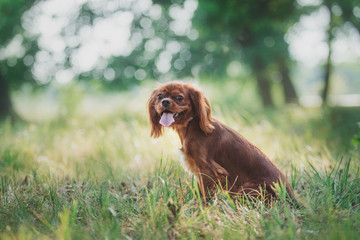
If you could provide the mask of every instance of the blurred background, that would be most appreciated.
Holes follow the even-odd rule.
[[[194,0],[111,0],[107,1],[89,0],[52,0],[42,1],[20,0],[0,0],[0,116],[28,119],[65,114],[66,109],[62,109],[58,102],[69,101],[70,106],[79,102],[90,110],[97,103],[90,99],[84,100],[89,92],[93,96],[101,94],[110,100],[108,104],[100,103],[102,111],[116,102],[110,97],[119,92],[132,91],[139,94],[139,87],[154,88],[154,81],[166,82],[175,79],[190,79],[201,82],[204,86],[210,86],[208,91],[220,95],[226,91],[230,101],[236,101],[246,109],[261,109],[265,107],[279,107],[291,103],[312,107],[324,104],[332,106],[360,106],[360,0],[285,0],[233,1],[216,0],[212,1]]]
[[[83,0],[0,0],[0,239],[119,239],[173,239],[177,238],[214,239],[270,238],[275,239],[355,239],[359,237],[360,179],[360,0]],[[262,205],[237,208],[231,200],[215,199],[214,206],[203,210],[202,201],[197,202],[195,192],[196,180],[181,165],[179,150],[181,144],[176,133],[166,130],[163,138],[151,139],[146,106],[151,92],[158,83],[176,80],[191,81],[200,87],[211,103],[214,117],[234,129],[263,151],[284,173],[307,209],[296,215],[283,204],[268,208]]]
[[[0,239],[117,239],[122,236],[128,239],[184,239],[239,239],[247,238],[297,239],[357,239],[359,235],[360,177],[360,0],[50,0],[0,0]],[[151,92],[159,83],[178,79],[199,85],[211,103],[214,117],[234,129],[263,151],[284,173],[306,208],[298,214],[289,210],[286,203],[269,208],[262,205],[237,208],[232,201],[215,200],[214,206],[203,210],[202,201],[196,202],[194,176],[185,171],[178,160],[180,143],[177,133],[167,130],[160,139],[151,139],[146,106]],[[177,217],[169,214],[176,208]]]

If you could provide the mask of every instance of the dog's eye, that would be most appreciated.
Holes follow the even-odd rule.
[[[182,101],[183,99],[184,98],[180,95],[176,97],[177,100]]]
[[[159,94],[157,97],[157,99],[163,99],[164,98],[163,94]]]

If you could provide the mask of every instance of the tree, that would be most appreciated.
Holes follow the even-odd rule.
[[[330,82],[330,78],[332,69],[331,56],[332,58],[332,44],[334,37],[333,30],[334,32],[334,18],[332,10],[333,5],[333,1],[331,0],[324,0],[323,5],[328,9],[329,15],[329,24],[327,32],[327,40],[326,40],[328,47],[328,54],[326,63],[324,67],[324,88],[321,96],[322,96],[323,103],[327,102],[328,95]]]
[[[117,5],[111,9],[106,8],[106,2],[98,2],[95,4],[89,1],[77,6],[72,18],[61,30],[61,34],[56,37],[66,45],[61,53],[66,55],[63,62],[54,63],[52,68],[47,71],[47,75],[45,81],[50,81],[54,80],[57,73],[63,70],[70,70],[74,75],[74,79],[81,81],[100,81],[103,86],[112,89],[126,89],[134,85],[138,84],[145,79],[158,79],[165,76],[172,77],[181,73],[182,68],[189,59],[187,30],[183,33],[176,33],[172,27],[174,19],[170,17],[169,13],[162,10],[160,6],[155,4],[147,6],[140,6],[144,2],[136,1],[130,1],[126,3]],[[84,29],[88,31],[99,26],[107,27],[111,21],[119,21],[119,15],[126,15],[127,20],[131,18],[129,43],[126,47],[126,51],[120,52],[114,52],[98,58],[101,63],[89,68],[79,70],[74,60],[74,55],[86,45],[83,41],[78,41],[72,44],[66,44],[68,38],[79,38]],[[36,18],[40,13],[32,12],[31,16],[27,21],[32,23],[36,22],[31,18]],[[54,55],[50,50],[40,46],[40,50],[50,56]],[[166,64],[161,66],[165,57]]]
[[[130,42],[126,54],[115,53],[100,57],[101,63],[90,69],[76,69],[74,58],[75,53],[83,47],[81,42],[66,44],[61,54],[65,55],[62,61],[57,62],[52,59],[46,61],[52,64],[51,68],[46,69],[44,79],[39,79],[34,70],[38,60],[39,55],[53,56],[54,52],[37,43],[37,37],[41,37],[40,31],[33,36],[28,32],[24,33],[23,25],[28,27],[35,23],[34,19],[43,14],[42,7],[47,1],[9,0],[0,0],[0,11],[1,15],[0,24],[0,44],[5,47],[14,38],[18,38],[26,51],[19,56],[5,56],[0,58],[0,85],[1,91],[0,116],[15,116],[10,98],[10,90],[17,89],[25,83],[30,83],[34,86],[40,86],[52,82],[61,71],[67,71],[72,73],[75,80],[84,81],[100,81],[102,85],[111,89],[125,89],[139,83],[145,78],[156,79],[164,77],[173,78],[176,74],[180,75],[186,63],[190,58],[188,43],[189,39],[187,35],[188,27],[183,32],[177,33],[172,27],[175,21],[170,16],[168,12],[163,11],[159,5],[142,6],[143,2],[133,1],[116,5],[111,9],[107,8],[105,2],[95,2],[86,1],[75,8],[73,17],[61,30],[57,39],[62,41],[67,38],[78,37],[84,29],[92,28],[102,21],[125,13],[132,18]],[[55,13],[51,18],[58,18]],[[28,13],[22,19],[24,12]],[[25,24],[21,24],[25,18]]]
[[[326,41],[328,48],[328,54],[326,62],[324,66],[324,76],[323,80],[324,82],[324,86],[321,95],[324,104],[326,104],[328,98],[331,82],[331,75],[333,67],[331,62],[332,52],[332,44],[336,36],[336,31],[345,27],[348,22],[351,25],[360,33],[360,22],[359,20],[360,14],[359,10],[360,2],[359,0],[324,0],[320,6],[324,6],[328,10],[329,16],[329,22],[327,32],[327,37]]]
[[[241,0],[243,1],[219,0],[210,1],[198,0],[199,4],[192,21],[195,29],[199,32],[199,38],[191,43],[191,52],[194,57],[191,61],[191,66],[204,62],[202,66],[203,72],[215,74],[222,74],[226,72],[227,63],[231,60],[238,59],[250,67],[256,80],[261,98],[264,106],[273,106],[273,101],[271,95],[271,81],[269,71],[274,64],[280,73],[284,91],[285,101],[290,102],[297,101],[295,89],[290,79],[289,68],[290,59],[289,61],[288,45],[284,39],[284,36],[291,25],[297,21],[300,11],[298,11],[296,1],[268,1],[264,0],[254,1]],[[157,0],[167,9],[171,6],[167,1]]]
[[[21,18],[22,14],[32,6],[36,2],[31,0],[1,0],[0,3],[0,46],[5,47],[17,34],[21,34],[23,31],[21,24]],[[10,116],[14,119],[17,117],[13,109],[11,102],[10,93],[10,89],[18,85],[24,78],[17,78],[19,72],[26,73],[29,69],[21,62],[19,62],[15,59],[4,59],[2,56],[0,59],[0,118]]]

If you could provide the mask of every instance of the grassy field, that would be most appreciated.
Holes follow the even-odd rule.
[[[323,108],[305,109],[293,106],[263,111],[256,102],[252,105],[252,100],[245,92],[241,94],[234,90],[237,86],[231,85],[223,86],[207,86],[203,87],[213,105],[214,116],[239,132],[265,152],[287,176],[304,208],[300,210],[292,209],[286,202],[279,200],[270,208],[261,202],[234,202],[221,192],[206,205],[202,203],[193,176],[182,168],[179,150],[180,144],[176,134],[168,130],[163,138],[156,140],[150,139],[146,111],[146,102],[153,84],[123,94],[89,95],[76,88],[65,88],[57,93],[53,103],[50,97],[17,96],[15,100],[18,111],[29,123],[12,124],[8,121],[0,122],[0,239],[226,239],[359,239],[360,229],[360,155],[359,151],[360,131],[360,108]]]

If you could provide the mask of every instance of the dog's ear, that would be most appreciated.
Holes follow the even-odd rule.
[[[157,113],[155,109],[155,105],[157,97],[156,95],[157,91],[155,90],[154,90],[151,95],[148,101],[148,109],[149,119],[151,126],[151,136],[155,138],[156,138],[160,137],[163,133],[163,126],[159,123],[160,119],[160,117],[158,113]]]
[[[211,120],[211,107],[209,102],[205,96],[198,90],[194,88],[189,86],[190,94],[191,99],[193,104],[195,115],[199,120],[200,127],[205,134],[213,133],[214,127]]]

